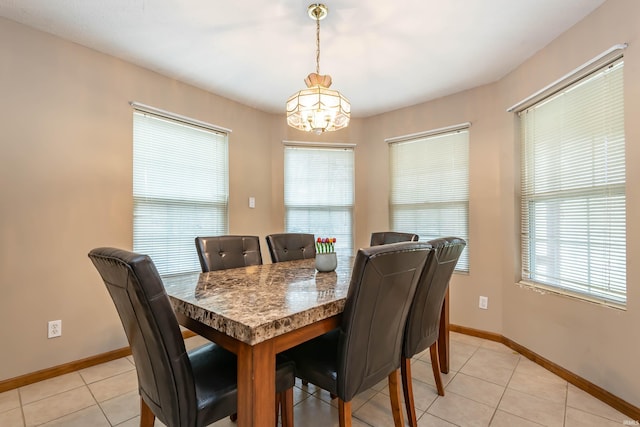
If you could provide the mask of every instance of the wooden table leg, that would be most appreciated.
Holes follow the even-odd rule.
[[[238,427],[273,427],[275,416],[275,354],[273,341],[266,341],[253,346],[242,343],[237,354],[238,358],[238,416],[237,423]]]
[[[449,290],[447,289],[443,303],[441,314],[439,329],[438,346],[438,354],[440,365],[440,369],[442,373],[446,374],[449,372],[450,358],[450,349],[449,334],[450,330],[449,321]]]

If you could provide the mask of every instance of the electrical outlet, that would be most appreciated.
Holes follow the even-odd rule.
[[[49,321],[48,324],[48,338],[53,338],[61,336],[62,332],[61,327],[61,320],[55,320],[53,321]]]
[[[484,309],[488,309],[488,297],[484,296],[480,296],[479,299],[479,308]]]

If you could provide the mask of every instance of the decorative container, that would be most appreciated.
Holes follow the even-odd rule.
[[[317,253],[315,259],[315,266],[318,272],[330,272],[334,271],[337,267],[337,257],[335,252],[331,252],[327,253]]]

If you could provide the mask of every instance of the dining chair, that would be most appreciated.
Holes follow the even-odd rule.
[[[351,401],[358,394],[370,388],[383,379],[388,378],[393,417],[396,426],[403,426],[403,420],[400,403],[399,367],[406,319],[416,287],[425,263],[432,250],[430,244],[419,242],[407,242],[361,249],[356,254],[351,279],[339,327],[321,336],[292,348],[284,353],[296,363],[296,376],[332,393],[338,397],[339,427],[351,427]]]
[[[278,234],[271,234],[266,236],[267,243],[272,262],[274,263],[293,260],[314,258],[316,254],[315,243],[315,238],[313,234],[299,233],[280,233]]]
[[[401,372],[405,404],[410,427],[416,427],[417,423],[412,385],[411,366],[411,357],[429,348],[430,352],[432,369],[438,394],[444,397],[444,389],[440,373],[440,366],[438,356],[438,343],[440,316],[450,279],[460,256],[466,245],[465,239],[453,237],[446,237],[427,241],[433,248],[433,255],[426,263],[420,279],[407,317],[401,363]]]
[[[408,241],[418,241],[420,237],[416,234],[399,232],[387,231],[385,232],[372,232],[371,237],[370,246],[374,246],[393,243]]]
[[[224,236],[206,237],[195,237],[195,243],[202,272],[207,272],[262,264],[262,259],[259,238],[256,236],[247,236],[225,235]]]
[[[102,278],[118,312],[132,352],[137,372],[140,401],[140,427],[152,427],[156,418],[168,427],[202,427],[237,412],[237,357],[216,344],[210,343],[187,352],[178,323],[160,277],[153,262],[148,256],[113,248],[98,248],[90,251],[89,257]],[[293,426],[292,407],[294,376],[294,364],[288,360],[276,365],[276,390],[289,407],[283,412],[282,425]]]
[[[259,240],[258,236],[226,235],[221,236],[201,237],[195,237],[195,244],[202,272],[204,273],[208,272],[262,264],[262,259]],[[231,421],[237,421],[237,412],[230,415]],[[282,406],[279,398],[277,398],[276,411]]]

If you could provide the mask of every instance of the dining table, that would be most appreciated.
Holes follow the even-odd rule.
[[[237,426],[242,427],[272,426],[276,415],[275,398],[275,367],[277,354],[338,327],[349,288],[354,257],[339,256],[336,270],[332,272],[316,272],[314,258],[200,273],[191,273],[164,277],[163,282],[179,323],[184,327],[214,342],[237,355]],[[441,371],[448,372],[448,298],[442,311],[440,342]]]

